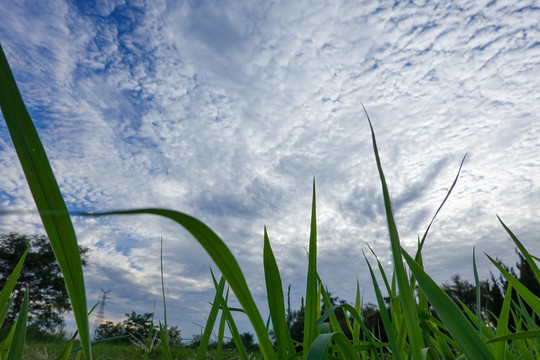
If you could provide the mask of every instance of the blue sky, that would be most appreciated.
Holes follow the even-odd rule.
[[[70,211],[98,211],[142,207],[164,207],[188,213],[202,220],[221,236],[242,266],[253,294],[262,311],[266,315],[262,266],[263,228],[266,224],[285,286],[291,283],[293,308],[299,308],[304,289],[313,176],[318,186],[319,275],[335,295],[352,302],[358,277],[366,303],[375,299],[363,254],[369,243],[390,272],[391,256],[380,187],[367,123],[361,104],[365,105],[374,125],[402,242],[411,252],[452,183],[464,153],[468,153],[457,187],[433,226],[424,249],[425,268],[440,284],[456,274],[472,280],[472,251],[475,246],[481,279],[494,270],[483,252],[512,265],[517,260],[512,243],[496,219],[498,213],[533,254],[539,254],[540,202],[540,54],[539,5],[537,1],[321,1],[229,2],[207,1],[4,1],[0,13],[0,40],[46,149]],[[163,235],[165,276],[169,322],[179,326],[185,339],[201,331],[213,296],[209,257],[183,229],[168,221],[148,216],[132,217],[72,218],[80,243],[93,248],[85,275],[89,303],[100,300],[101,288],[110,290],[105,317],[118,322],[127,311],[150,312],[155,304],[160,319],[159,240]],[[0,231],[43,232],[5,125],[0,125],[0,210],[22,210],[19,214],[0,216]],[[240,329],[250,331],[247,320],[239,316]]]

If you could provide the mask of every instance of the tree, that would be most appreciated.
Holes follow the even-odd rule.
[[[94,340],[100,340],[127,335],[127,337],[111,341],[117,343],[136,343],[143,344],[147,341],[152,324],[153,314],[151,313],[138,314],[133,311],[130,313],[125,313],[126,319],[116,324],[110,321],[101,324],[94,330]],[[169,327],[169,344],[172,346],[180,344],[181,340],[180,331],[177,326],[173,327]],[[154,324],[153,327],[153,337],[156,339],[160,339],[160,331],[158,326]]]
[[[69,299],[62,275],[47,237],[39,234],[27,235],[12,232],[12,233],[0,235],[0,287],[4,286],[7,279],[26,249],[30,248],[13,293],[14,298],[12,307],[6,318],[6,324],[13,324],[23,301],[24,291],[28,286],[29,292],[29,309],[28,326],[39,332],[51,332],[62,326],[64,322],[62,314],[71,310]],[[83,265],[86,265],[89,248],[79,247]]]

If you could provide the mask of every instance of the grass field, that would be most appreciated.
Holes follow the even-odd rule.
[[[540,329],[537,324],[540,311],[540,299],[495,260],[489,258],[509,283],[503,307],[499,314],[489,314],[489,321],[479,305],[474,312],[453,302],[448,296],[424,271],[421,250],[428,233],[429,227],[420,241],[417,252],[410,255],[401,247],[374,132],[366,112],[371,129],[373,148],[383,195],[394,265],[393,273],[385,273],[380,263],[368,264],[388,341],[381,341],[373,330],[366,327],[362,319],[359,289],[354,304],[332,306],[324,285],[317,274],[317,226],[316,193],[314,180],[309,247],[309,264],[306,279],[304,338],[298,345],[292,341],[287,327],[283,287],[268,233],[264,231],[264,268],[271,325],[269,329],[253,298],[238,263],[224,242],[206,225],[189,215],[168,209],[131,209],[108,213],[78,215],[97,216],[151,214],[167,218],[188,230],[208,254],[222,274],[221,278],[213,278],[216,290],[200,346],[195,350],[169,348],[166,319],[161,325],[161,346],[156,353],[132,354],[132,348],[109,344],[92,345],[89,327],[87,302],[80,256],[75,231],[44,149],[18,90],[2,49],[0,53],[0,105],[14,145],[47,234],[64,277],[78,329],[77,335],[82,349],[71,355],[88,359],[113,358],[143,358],[183,359],[227,358],[231,354],[220,351],[225,327],[229,328],[237,347],[233,358],[248,359],[254,356],[247,353],[227,304],[228,288],[233,291],[254,329],[259,343],[260,357],[267,359],[417,359],[540,359]],[[67,359],[75,344],[75,339],[66,344],[52,345],[25,344],[28,297],[26,297],[16,323],[0,348],[0,359],[41,358]],[[0,294],[0,312],[2,321],[10,306],[10,295],[24,260],[24,255]],[[509,228],[501,221],[502,228],[530,265],[536,277],[540,280],[540,271],[536,263],[539,259],[528,253]],[[219,326],[218,349],[212,352],[206,350],[215,324]],[[342,308],[350,318],[344,330],[335,317],[336,308]],[[390,304],[387,309],[382,293],[390,294]],[[326,306],[327,312],[321,315],[321,300]],[[347,328],[353,336],[351,340],[344,334]],[[377,281],[377,270],[383,279],[382,284]]]

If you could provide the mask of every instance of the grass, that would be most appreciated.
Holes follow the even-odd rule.
[[[222,350],[224,328],[228,327],[235,341],[236,349],[235,358],[247,359],[253,356],[246,352],[227,303],[231,288],[255,330],[259,343],[260,357],[267,359],[391,359],[532,359],[540,357],[540,330],[537,324],[540,311],[540,299],[494,260],[489,258],[509,283],[503,308],[500,314],[490,314],[490,322],[479,311],[475,313],[453,302],[439,286],[424,272],[421,250],[428,233],[431,222],[420,242],[417,251],[412,257],[401,246],[373,128],[366,112],[372,135],[373,149],[383,194],[394,266],[392,274],[387,274],[377,259],[377,267],[384,284],[377,283],[375,272],[368,263],[388,342],[381,341],[373,329],[365,328],[360,311],[360,295],[358,290],[355,305],[330,306],[328,296],[317,272],[317,232],[315,179],[314,179],[304,322],[304,339],[298,352],[290,336],[287,326],[282,284],[268,233],[264,230],[264,267],[270,322],[265,321],[254,301],[238,263],[224,242],[206,225],[187,214],[167,209],[130,209],[104,213],[83,214],[87,216],[135,216],[139,214],[151,214],[167,218],[188,230],[209,255],[223,276],[218,282],[215,278],[216,293],[206,328],[196,355],[197,360],[208,357],[207,346],[213,328],[220,314],[217,348],[211,356],[224,359],[225,354]],[[62,347],[52,349],[49,357],[67,359],[70,352],[87,359],[100,358],[100,351],[104,348],[118,350],[117,358],[121,358],[122,346],[91,343],[88,322],[87,305],[80,256],[73,226],[44,149],[18,90],[3,51],[0,46],[0,105],[16,151],[64,278],[75,316],[82,352],[72,348],[74,341]],[[25,347],[26,309],[24,305],[9,336],[0,346],[0,359],[19,359],[32,346]],[[10,295],[20,269],[18,265],[0,295],[0,320],[10,308]],[[507,226],[501,221],[502,226],[529,264],[539,280],[540,272],[536,263],[538,259],[527,251]],[[143,358],[184,358],[168,346],[167,332],[162,330],[162,344],[158,353],[142,354]],[[353,339],[348,338],[336,319],[334,312],[340,307],[352,318],[347,324]],[[389,293],[390,303],[387,310],[382,293]],[[321,300],[325,302],[328,311],[321,315]],[[445,202],[457,181],[457,177],[441,205]],[[271,328],[275,337],[275,342],[269,333]],[[515,301],[511,296],[514,291],[517,295]],[[532,308],[532,313],[527,310],[526,304]]]

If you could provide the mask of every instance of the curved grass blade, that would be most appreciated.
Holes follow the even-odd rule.
[[[359,359],[359,356],[347,337],[343,333],[339,332],[333,332],[335,333],[322,334],[317,337],[312,344],[311,348],[309,350],[306,360],[315,360],[326,359],[328,355],[327,350],[333,340],[341,351],[344,359],[349,360],[355,359]]]
[[[147,209],[139,209],[119,211],[115,211],[92,214],[80,214],[88,216],[123,215],[148,214],[158,215],[173,220],[190,232],[208,254],[219,269],[234,292],[239,302],[242,306],[252,325],[258,338],[261,352],[266,359],[271,359],[275,358],[272,345],[264,323],[257,307],[252,297],[242,272],[237,262],[232,254],[225,244],[210,228],[200,221],[186,214],[172,210],[149,208]]]
[[[276,340],[276,345],[278,353],[278,359],[286,359],[295,354],[294,345],[292,342],[287,324],[284,300],[282,283],[278,267],[269,240],[266,227],[264,229],[264,244],[263,255],[268,304],[274,333]]]
[[[26,331],[28,310],[29,297],[28,292],[28,287],[26,289],[24,297],[19,314],[14,326],[15,328],[13,336],[7,357],[7,360],[15,360],[22,359],[24,348],[26,335]]]
[[[90,360],[92,356],[90,346],[90,335],[88,319],[85,288],[81,260],[75,234],[71,220],[45,151],[18,89],[3,50],[0,45],[0,105],[15,148],[40,215],[54,253],[63,276],[71,303],[85,357]]]
[[[365,113],[368,120],[371,132],[374,153],[381,182],[386,213],[390,237],[396,277],[398,285],[400,299],[402,304],[403,312],[407,329],[407,333],[412,351],[414,359],[422,359],[421,349],[425,347],[421,330],[419,318],[416,303],[413,296],[413,289],[411,289],[405,270],[401,253],[401,248],[397,228],[394,220],[389,193],[382,167],[378,151],[374,130],[368,114],[364,106]]]
[[[312,204],[311,223],[309,247],[309,254],[306,293],[306,297],[304,325],[303,354],[306,357],[313,342],[319,333],[319,329],[315,324],[320,315],[320,300],[317,284],[317,269],[316,265],[317,253],[317,238],[316,215],[316,203],[315,180],[313,178],[313,189]]]
[[[456,341],[458,345],[466,356],[470,359],[495,359],[489,348],[486,345],[455,303],[420,267],[404,250],[402,253],[418,283],[428,298],[437,313],[443,321],[447,329]]]
[[[228,290],[227,292],[226,298],[221,300],[222,305],[221,308],[224,316],[226,320],[232,337],[241,360],[248,360],[249,357],[246,350],[237,327],[227,305],[228,299]]]

